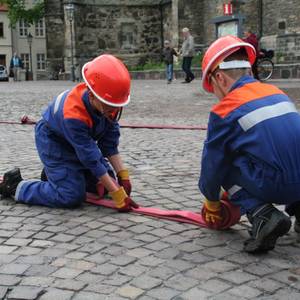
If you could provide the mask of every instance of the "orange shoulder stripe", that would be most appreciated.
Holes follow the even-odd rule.
[[[64,118],[67,119],[76,119],[81,121],[85,123],[89,127],[91,128],[93,124],[92,119],[87,110],[82,99],[83,95],[86,90],[86,85],[83,83],[78,85],[74,88],[71,91],[67,96],[67,97],[64,103],[63,114]]]
[[[236,109],[241,106],[249,102],[259,99],[277,94],[286,94],[275,86],[258,82],[254,82],[252,83],[248,83],[241,87],[234,90],[227,95],[217,104],[212,108],[212,112],[213,112],[223,118]]]

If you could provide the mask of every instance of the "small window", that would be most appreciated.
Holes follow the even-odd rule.
[[[23,63],[23,65],[25,69],[29,69],[30,61],[29,54],[27,53],[21,53],[20,56]]]
[[[35,35],[39,37],[44,37],[45,33],[44,26],[44,21],[45,20],[41,19],[35,23]]]
[[[278,29],[285,30],[286,29],[286,25],[285,21],[282,21],[278,23]]]
[[[1,21],[0,23],[0,38],[3,38],[4,36],[4,25]]]
[[[19,35],[22,37],[27,37],[28,33],[28,30],[29,26],[27,22],[23,20],[20,20],[19,23]]]
[[[38,54],[37,55],[37,70],[45,70],[45,54],[40,54],[42,53]]]
[[[135,25],[131,23],[123,23],[121,27],[121,36],[120,34],[121,39],[120,40],[121,44],[121,48],[126,49],[131,49],[135,47],[136,41],[136,34]]]

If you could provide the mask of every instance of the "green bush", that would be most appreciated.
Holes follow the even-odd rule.
[[[144,65],[128,66],[127,67],[129,71],[137,71],[156,70],[164,70],[165,68],[165,63],[163,62],[159,62],[149,59]],[[192,67],[196,67],[200,68],[203,55],[202,53],[198,52],[193,58],[192,63]],[[180,56],[177,63],[174,62],[174,68],[177,69],[181,69],[182,59]]]
[[[162,62],[160,63],[153,60],[148,60],[144,65],[128,66],[128,70],[131,71],[135,71],[152,70],[163,70],[165,68],[165,64]]]
[[[202,58],[203,60],[203,54],[202,52],[198,52],[193,58],[192,62],[192,66],[194,67],[198,67],[201,68]]]

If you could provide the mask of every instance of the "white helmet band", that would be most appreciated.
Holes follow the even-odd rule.
[[[251,65],[249,61],[241,60],[234,60],[230,61],[224,61],[218,65],[219,69],[225,70],[228,69],[236,69],[247,68],[251,68]]]

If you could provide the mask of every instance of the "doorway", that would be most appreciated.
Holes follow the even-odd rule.
[[[4,55],[0,54],[0,65],[2,65],[6,66],[6,55]]]

